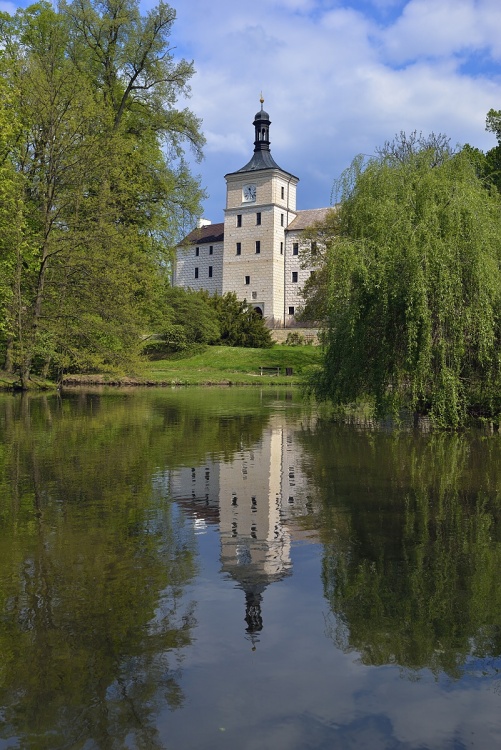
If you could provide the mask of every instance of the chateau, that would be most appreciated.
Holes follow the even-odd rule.
[[[240,300],[247,300],[271,327],[287,327],[295,322],[295,314],[302,304],[301,288],[312,271],[303,267],[300,251],[306,241],[302,239],[304,229],[323,219],[330,208],[324,208],[298,211],[296,207],[296,190],[299,179],[283,169],[274,161],[270,149],[270,119],[261,99],[261,107],[254,119],[254,152],[250,161],[238,170],[225,175],[227,187],[224,223],[213,224],[205,219],[201,219],[198,227],[187,236],[177,249],[173,280],[173,285],[198,290],[204,289],[212,294],[234,292]]]

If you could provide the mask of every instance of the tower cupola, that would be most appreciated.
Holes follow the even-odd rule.
[[[255,129],[254,151],[250,161],[237,171],[228,174],[233,174],[254,172],[269,169],[278,169],[288,175],[290,174],[280,168],[278,164],[274,161],[270,148],[270,142],[269,131],[271,122],[268,112],[263,109],[264,100],[261,93],[260,101],[261,105],[261,109],[256,113],[253,124]]]
[[[271,123],[270,120],[269,115],[263,108],[264,100],[261,94],[260,103],[261,101],[261,109],[256,114],[254,120],[255,133],[254,150],[255,153],[259,151],[270,151],[269,128]]]

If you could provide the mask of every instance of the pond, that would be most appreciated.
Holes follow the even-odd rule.
[[[365,423],[338,424],[292,391],[280,389],[182,389],[66,391],[62,395],[0,396],[0,749],[39,750],[231,750],[365,749],[369,750],[490,749],[501,746],[501,436],[484,432],[444,434],[378,429]]]

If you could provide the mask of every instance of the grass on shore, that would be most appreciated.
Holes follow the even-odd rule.
[[[217,346],[207,348],[204,352],[179,359],[168,359],[149,362],[142,377],[155,382],[175,382],[187,384],[221,383],[244,384],[260,384],[264,382],[278,384],[288,384],[299,383],[307,373],[320,364],[320,347],[275,345],[269,349],[259,349]],[[260,374],[260,367],[267,368],[280,368],[280,374]],[[286,375],[286,368],[292,368],[292,375]]]
[[[251,385],[296,385],[303,381],[304,376],[320,364],[321,353],[319,347],[275,345],[269,349],[259,349],[217,346],[208,347],[200,352],[187,353],[186,356],[177,355],[170,358],[143,362],[141,370],[134,375],[125,377],[108,374],[98,375],[76,375],[68,376],[62,381],[68,384],[93,384],[197,385],[220,384]],[[280,368],[280,374],[260,374],[260,367],[267,368]],[[286,375],[286,368],[292,368],[292,375]]]
[[[101,374],[83,374],[67,375],[62,382],[69,385],[87,384],[132,385],[196,385],[219,384],[252,385],[296,385],[302,382],[306,375],[320,365],[321,351],[317,346],[292,346],[275,344],[271,349],[259,349],[217,346],[209,347],[200,352],[177,355],[170,358],[153,361],[143,361],[140,370],[131,375],[105,373]],[[1,373],[0,378],[0,389],[12,389],[18,378]],[[55,385],[33,376],[33,389],[56,387]],[[260,374],[260,367],[267,368],[280,368],[280,374]],[[286,375],[286,368],[292,369],[292,375]]]

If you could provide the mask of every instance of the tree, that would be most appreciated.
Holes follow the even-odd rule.
[[[166,297],[167,309],[165,326],[162,337],[172,351],[186,348],[194,344],[214,344],[219,342],[220,330],[216,313],[209,303],[206,297],[197,292],[176,287],[167,289]]]
[[[495,134],[498,142],[497,146],[487,151],[484,157],[483,170],[482,174],[488,183],[494,185],[501,193],[501,110],[496,111],[491,108],[486,117],[486,130]]]
[[[12,341],[14,322],[10,314],[12,310],[14,297],[16,293],[16,281],[19,275],[20,261],[19,237],[21,228],[18,213],[21,191],[21,185],[9,155],[17,135],[17,122],[12,115],[12,98],[4,80],[0,76],[0,348],[5,347],[6,355],[9,350],[8,342]],[[10,370],[10,362],[7,356],[6,368]]]
[[[219,321],[220,331],[220,343],[224,345],[259,348],[269,348],[273,345],[271,334],[264,321],[246,301],[239,301],[235,293],[229,292],[222,295],[206,296],[208,302],[215,310]]]
[[[146,352],[153,356],[161,356],[167,353],[186,350],[195,345],[219,345],[262,348],[270,348],[273,344],[270,332],[263,320],[247,302],[238,300],[235,293],[230,292],[223,295],[211,295],[205,290],[197,291],[175,287],[166,289],[164,297],[165,306],[160,314],[161,321],[158,335],[146,345]]]
[[[359,156],[340,180],[341,201],[336,234],[330,236],[326,258],[328,278],[328,316],[324,364],[312,387],[317,395],[342,405],[369,396],[379,415],[405,407],[417,412],[429,413],[437,425],[457,426],[464,422],[469,412],[499,411],[501,279],[501,223],[499,195],[485,188],[466,152],[452,153],[446,141],[417,139],[412,145],[402,136],[367,163]]]
[[[4,345],[6,354],[19,373],[23,389],[34,372],[57,374],[64,370],[122,367],[139,351],[140,334],[147,325],[154,299],[161,291],[171,251],[183,223],[198,212],[202,192],[183,160],[183,144],[187,142],[199,153],[203,142],[198,121],[188,110],[175,109],[178,96],[188,94],[192,65],[184,61],[174,63],[168,40],[176,13],[163,3],[142,18],[134,1],[94,3],[83,0],[54,10],[45,2],[17,12],[15,17],[2,16],[0,44],[4,50],[2,76],[12,100],[11,108],[19,125],[16,140],[12,140],[8,157],[23,186],[16,221],[17,238],[14,244],[18,258],[7,281],[11,303],[6,316],[10,338]]]

